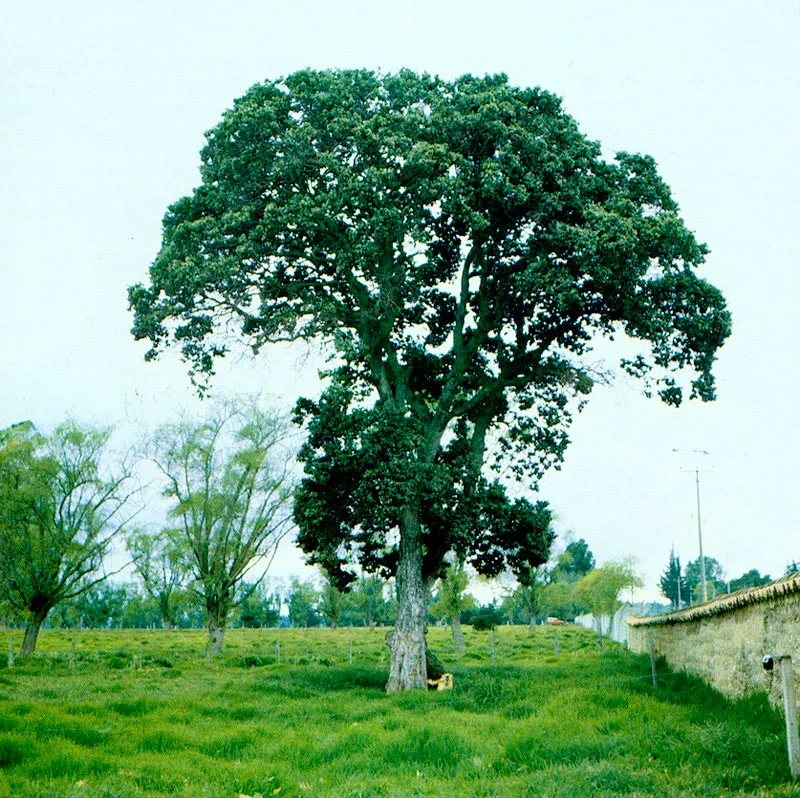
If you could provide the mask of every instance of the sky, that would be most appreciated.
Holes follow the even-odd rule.
[[[800,0],[646,3],[636,0],[398,2],[241,0],[224,5],[200,0],[117,2],[6,2],[0,15],[0,342],[0,428],[27,418],[45,431],[69,416],[91,424],[116,424],[122,436],[140,435],[197,403],[183,365],[174,354],[145,364],[146,345],[131,337],[126,287],[144,280],[160,245],[161,219],[168,205],[195,188],[204,134],[249,86],[305,68],[415,69],[452,79],[460,75],[505,72],[516,86],[538,85],[558,94],[587,137],[600,142],[608,156],[621,149],[653,155],[689,227],[712,250],[701,274],[724,292],[733,316],[733,332],[717,362],[718,400],[711,404],[687,403],[677,411],[642,397],[640,384],[624,377],[596,390],[575,424],[563,468],[546,475],[538,490],[557,512],[558,546],[584,537],[599,562],[634,556],[645,583],[637,598],[658,600],[657,583],[673,547],[684,563],[699,556],[696,469],[699,473],[703,548],[734,578],[753,568],[778,578],[789,561],[800,560],[800,521],[796,461],[800,449],[798,327],[800,177]],[[283,349],[223,363],[214,387],[218,394],[260,392],[282,408],[318,390],[314,355]],[[285,544],[273,570],[278,576],[304,575],[301,555]]]

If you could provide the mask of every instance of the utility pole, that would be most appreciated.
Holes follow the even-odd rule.
[[[708,601],[708,594],[705,561],[703,549],[701,515],[700,488],[699,467],[695,467],[694,471],[696,478],[696,492],[697,514],[698,537],[703,599],[704,603]],[[709,453],[703,450],[692,450],[694,453],[708,455]],[[673,449],[673,452],[680,453],[685,450]],[[685,473],[691,473],[691,470],[681,470]]]
[[[695,468],[696,480],[697,514],[699,550],[701,565],[701,573],[703,596],[703,603],[708,602],[707,580],[706,575],[705,560],[703,550],[701,519],[700,491],[699,468]]]

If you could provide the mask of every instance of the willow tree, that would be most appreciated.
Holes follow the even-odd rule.
[[[396,576],[398,603],[388,690],[425,687],[425,605],[428,586],[443,571],[448,551],[488,575],[524,562],[535,567],[549,556],[550,535],[543,504],[509,497],[493,468],[530,486],[565,454],[569,419],[595,383],[591,348],[596,339],[630,338],[641,343],[622,365],[671,406],[680,404],[685,392],[707,401],[715,396],[711,365],[731,326],[722,294],[696,274],[707,251],[686,228],[652,158],[623,152],[608,160],[548,91],[513,87],[503,75],[447,81],[406,71],[387,76],[366,71],[304,71],[253,86],[206,136],[199,188],[170,207],[164,219],[162,247],[150,269],[150,281],[129,289],[136,338],[150,340],[149,359],[171,344],[181,347],[193,378],[202,384],[237,333],[254,351],[274,341],[322,341],[332,358],[328,382],[320,397],[299,402],[297,418],[307,424],[308,440],[301,456],[307,474],[294,503],[301,547],[342,586],[352,579],[354,558],[362,568]]]
[[[63,602],[81,595],[106,578],[105,560],[114,538],[127,520],[126,506],[132,493],[126,489],[127,471],[121,467],[115,474],[107,467],[107,454],[110,431],[91,428],[69,421],[58,426],[48,435],[42,434],[28,421],[0,431],[0,596],[24,616],[26,625],[21,653],[25,655],[34,653],[41,626],[52,609]]]
[[[155,436],[152,457],[164,476],[164,493],[172,502],[170,514],[176,528],[170,535],[171,540],[185,555],[192,580],[189,587],[201,600],[206,611],[206,624],[209,636],[207,652],[213,656],[221,650],[231,611],[249,596],[261,581],[259,577],[245,590],[240,589],[244,579],[256,569],[264,573],[274,557],[278,544],[290,528],[291,516],[292,476],[285,447],[286,426],[282,419],[252,404],[248,406],[218,405],[201,421],[186,420],[161,427]]]

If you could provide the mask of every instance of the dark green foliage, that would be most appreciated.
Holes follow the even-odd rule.
[[[320,618],[316,610],[316,606],[319,599],[319,593],[311,582],[292,578],[288,596],[289,614],[290,621],[293,627],[310,627],[319,625]]]
[[[706,587],[709,600],[728,592],[727,585],[723,580],[724,571],[719,561],[712,557],[705,556]],[[684,574],[688,595],[693,603],[699,603],[703,601],[702,569],[700,558],[699,557],[685,565]],[[691,601],[687,596],[686,602]]]
[[[689,603],[691,596],[688,582],[681,572],[680,560],[672,550],[670,554],[670,559],[667,567],[659,582],[661,594],[671,601],[672,608],[677,609]]]
[[[730,591],[734,592],[739,590],[763,586],[773,581],[769,575],[761,575],[757,569],[752,569],[740,577],[729,581]]]
[[[563,582],[574,583],[587,574],[595,567],[595,559],[585,540],[581,538],[568,544],[563,552],[558,558],[557,563],[550,573],[550,580],[554,582]]]
[[[339,363],[319,401],[300,400],[296,418],[307,425],[308,440],[300,455],[307,474],[294,503],[299,543],[341,588],[355,576],[346,564],[356,555],[366,570],[395,573],[401,552],[391,533],[396,527],[425,577],[437,577],[450,550],[488,574],[546,562],[552,537],[546,505],[511,498],[483,466],[503,467],[530,485],[564,456],[571,415],[592,389],[591,344],[594,338],[625,335],[640,342],[642,352],[622,364],[670,405],[679,405],[686,390],[705,401],[714,398],[713,361],[731,326],[722,294],[695,274],[707,251],[685,226],[652,158],[623,152],[609,162],[563,110],[557,97],[543,90],[514,88],[503,75],[445,81],[427,75],[308,70],[252,87],[209,133],[202,155],[202,186],[171,206],[165,218],[162,249],[150,269],[150,284],[130,288],[135,338],[151,340],[150,359],[167,345],[178,345],[201,383],[228,345],[215,331],[235,328],[253,349],[277,340],[324,340]],[[498,441],[489,463],[484,463],[488,434]]]
[[[256,585],[244,582],[240,587],[240,592],[244,597],[240,600],[238,622],[234,624],[249,628],[273,628],[278,626],[280,621],[280,597],[276,595],[268,595],[263,582]]]
[[[502,623],[502,616],[498,609],[493,605],[487,605],[480,607],[469,615],[468,621],[476,631],[485,631],[494,629],[497,625]]]

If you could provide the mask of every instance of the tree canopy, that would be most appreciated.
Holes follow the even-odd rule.
[[[558,557],[557,562],[550,573],[551,581],[576,582],[595,568],[595,558],[585,540],[582,538],[577,541],[570,542],[566,547],[563,553]]]
[[[570,418],[597,380],[591,345],[595,339],[626,336],[642,344],[622,365],[671,406],[680,404],[685,392],[705,400],[714,398],[713,361],[731,326],[722,293],[696,275],[707,251],[687,229],[652,157],[622,152],[605,159],[598,144],[585,138],[555,96],[543,90],[512,87],[504,75],[446,81],[425,74],[308,70],[251,87],[210,133],[202,155],[202,186],[171,206],[164,219],[163,245],[150,270],[150,283],[129,289],[136,339],[149,339],[151,360],[166,346],[177,345],[201,387],[230,346],[232,330],[256,351],[274,341],[323,341],[331,357],[328,385],[318,399],[302,399],[296,413],[309,430],[301,458],[307,472],[294,504],[300,544],[342,586],[353,578],[352,558],[368,569],[397,574],[399,608],[392,660],[389,688],[424,687],[424,585],[442,573],[449,551],[487,575],[546,561],[551,543],[546,504],[512,497],[491,468],[531,485],[564,455]]]

